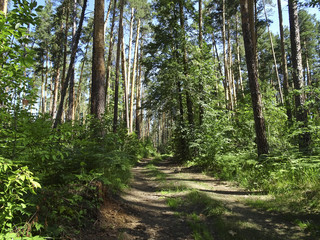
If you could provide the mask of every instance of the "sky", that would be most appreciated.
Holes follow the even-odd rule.
[[[269,14],[268,12],[268,19],[273,21],[273,22],[270,27],[270,30],[274,33],[276,34],[279,33],[279,29],[278,12],[277,0],[272,0],[273,2],[273,7],[270,6],[270,5],[266,8],[272,10]],[[281,3],[283,19],[283,25],[285,26],[289,26],[288,7],[288,0],[282,0]],[[316,17],[319,21],[320,19],[320,12],[318,8],[306,8],[307,11],[311,14],[316,14]],[[300,2],[304,2],[306,1],[302,1]]]
[[[277,8],[277,0],[272,0],[273,2],[273,6],[267,5],[267,9],[272,11],[268,11],[268,16],[269,20],[272,20],[273,22],[270,27],[271,31],[276,34],[279,33],[278,11]],[[283,21],[283,25],[285,26],[289,26],[288,9],[288,0],[282,0],[282,7]],[[316,14],[316,18],[320,21],[320,13],[319,9],[315,8],[307,8],[307,11],[312,14]],[[88,0],[88,4],[87,11],[93,11],[94,7],[94,0]],[[39,6],[40,5],[44,5],[45,1],[46,0],[37,0]],[[305,0],[300,1],[305,3]]]

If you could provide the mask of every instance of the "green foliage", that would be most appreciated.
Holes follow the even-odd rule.
[[[33,177],[33,173],[25,166],[20,166],[2,157],[0,157],[0,204],[1,208],[0,215],[0,221],[2,225],[0,233],[5,233],[13,231],[18,232],[24,232],[28,230],[29,225],[26,220],[27,217],[30,217],[31,213],[27,208],[33,205],[26,201],[26,196],[30,193],[35,194],[35,189],[41,187],[36,178]],[[18,221],[20,225],[15,224]]]

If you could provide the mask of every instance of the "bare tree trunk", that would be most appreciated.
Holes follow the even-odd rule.
[[[69,104],[67,116],[67,120],[69,121],[73,121],[74,119],[74,91],[75,73],[75,63],[73,63],[72,68],[72,73],[70,78],[69,89]],[[74,0],[73,7],[73,19],[72,34],[73,44],[74,42],[75,35],[76,33],[76,29],[77,7],[77,0]]]
[[[295,94],[296,118],[297,122],[299,123],[302,128],[306,128],[308,125],[308,114],[305,108],[305,97],[303,93],[303,75],[302,60],[301,49],[300,34],[298,16],[298,9],[296,0],[289,0],[288,3],[289,9],[290,31],[291,48],[292,58],[292,63],[293,67],[292,71],[294,87],[296,91]],[[300,151],[307,151],[309,147],[311,139],[310,131],[305,131],[299,135],[299,147]]]
[[[128,75],[127,73],[128,79],[127,77],[128,81],[128,88],[129,90],[129,86],[131,78],[131,59],[132,45],[133,31],[134,15],[134,8],[131,8],[131,12],[130,29],[129,44],[128,61],[128,71],[127,69]]]
[[[105,73],[104,48],[105,43],[104,40],[105,39],[104,34],[104,25],[102,24],[104,21],[104,0],[95,0],[94,17],[94,30],[93,39],[92,70],[91,105],[91,113],[98,119],[102,119],[103,115],[105,111],[105,105],[106,101],[105,96],[105,92],[106,88],[105,83]]]
[[[259,156],[263,154],[268,154],[269,148],[266,136],[265,123],[263,114],[262,109],[262,99],[259,87],[258,80],[257,69],[254,44],[254,38],[252,34],[252,27],[251,25],[253,21],[254,15],[252,11],[249,11],[254,4],[254,0],[240,0],[242,23],[243,36],[245,45],[245,52],[248,72],[250,91],[251,89],[251,95],[253,111],[255,123],[256,136],[256,140],[258,151]]]
[[[117,1],[115,0],[114,0],[113,9],[112,21],[111,25],[110,34],[109,46],[107,63],[106,74],[106,102],[107,106],[106,108],[108,113],[109,109],[109,96],[108,91],[110,83],[111,69],[111,64],[113,49],[114,41],[113,34],[115,22],[116,10],[116,5]]]
[[[278,69],[274,47],[273,43],[272,36],[270,29],[269,24],[267,24],[267,27],[270,40],[271,47],[274,63],[276,76],[279,90],[280,99],[280,103],[283,104],[284,102],[283,97],[281,84],[279,75],[278,70]],[[265,0],[263,0],[264,10],[265,18],[268,23],[267,11],[266,13],[266,11]]]
[[[128,85],[129,81],[127,75],[128,75],[127,72],[126,62],[125,53],[125,46],[124,37],[123,35],[122,42],[122,52],[121,56],[122,60],[122,74],[124,86],[124,94],[125,112],[125,118],[128,134],[129,132],[129,106],[128,91],[129,87]]]
[[[282,11],[281,4],[281,0],[277,0],[278,4],[279,24],[280,33],[281,51],[282,64],[283,78],[283,86],[285,103],[288,120],[289,123],[293,122],[292,121],[292,116],[290,100],[289,95],[289,90],[288,73],[287,62],[285,48],[285,44],[283,26]]]
[[[124,4],[124,0],[120,0],[120,16],[119,23],[118,38],[117,49],[116,64],[116,68],[115,87],[114,104],[114,108],[113,127],[113,132],[115,133],[117,132],[118,122],[118,112],[119,92],[119,85],[120,65],[120,59],[121,47],[123,32],[122,24],[123,20],[123,14]]]
[[[75,107],[73,108],[77,109],[78,108],[80,104],[81,94],[81,87],[83,75],[84,65],[85,67],[85,62],[87,54],[88,48],[88,44],[87,44],[85,52],[83,59],[81,68],[80,73],[78,87],[76,98]],[[90,101],[91,103],[91,99],[90,97]]]
[[[241,65],[240,50],[240,46],[238,36],[238,14],[236,14],[236,39],[237,55],[237,59],[239,75],[239,82],[241,94],[242,97],[244,97],[243,78],[242,80],[242,76]]]
[[[235,100],[236,96],[235,95],[235,89],[233,88],[234,84],[232,76],[233,75],[232,70],[232,57],[231,44],[230,27],[230,22],[228,19],[227,23],[228,29],[227,28],[228,40],[228,65],[227,63],[228,69],[228,88],[230,103],[230,110],[234,110]]]
[[[74,42],[70,59],[70,63],[68,71],[67,76],[63,84],[61,91],[61,98],[57,114],[57,116],[53,125],[54,129],[55,128],[61,123],[61,118],[63,111],[63,105],[66,94],[69,81],[70,78],[72,73],[72,64],[73,64],[75,60],[76,54],[78,48],[78,44],[80,39],[81,32],[84,19],[84,16],[87,5],[87,0],[84,0],[80,19],[78,28],[76,34],[75,38],[75,42]]]
[[[104,37],[106,34],[108,23],[108,21],[111,10],[112,4],[112,0],[110,0],[108,8],[106,17],[104,23]]]
[[[221,77],[223,75],[222,72],[221,61],[220,63],[219,55],[216,42],[215,40],[214,33],[212,33],[213,44],[214,50],[213,49],[214,53],[214,55],[217,59],[218,67],[218,69]]]
[[[136,103],[136,132],[139,139],[141,138],[141,126],[142,122],[141,119],[142,115],[141,108],[141,81],[142,67],[141,63],[139,63],[139,58],[138,61],[138,66],[139,64],[138,70],[137,84]],[[140,49],[140,59],[142,59],[143,52],[142,49],[142,42],[141,40]]]
[[[60,66],[58,66],[56,70],[56,72],[55,76],[53,80],[53,86],[54,84],[52,99],[52,106],[51,115],[55,120],[56,112],[58,97],[59,82],[60,76]],[[59,62],[58,64],[60,65]]]
[[[185,90],[186,94],[187,110],[188,121],[191,126],[194,125],[193,108],[193,104],[190,96],[189,89],[187,89]],[[181,0],[179,2],[180,24],[180,25],[183,32],[183,37],[185,40],[185,25],[184,10],[184,6]],[[183,60],[184,70],[184,74],[186,77],[188,72],[187,65],[188,60],[187,57],[187,51],[185,43],[183,43]]]
[[[202,46],[202,42],[203,40],[202,31],[202,0],[199,0],[199,45],[201,50]]]
[[[130,133],[134,132],[133,131],[133,110],[134,94],[134,90],[136,74],[137,61],[138,55],[139,40],[140,30],[140,19],[138,19],[137,28],[137,32],[135,46],[134,58],[132,76],[131,85],[131,89],[130,106]]]
[[[41,107],[39,110],[39,113],[40,111],[43,115],[45,112],[45,102],[44,95],[45,95],[44,91],[45,85],[44,87],[45,83],[45,79],[43,69],[41,71]],[[41,109],[41,112],[40,110]]]
[[[225,101],[226,107],[228,110],[229,106],[229,101],[228,82],[228,65],[227,61],[226,44],[226,40],[225,17],[225,4],[226,6],[225,0],[223,0],[222,3],[222,35],[223,47],[224,65],[224,74],[225,74],[223,83],[224,83]]]

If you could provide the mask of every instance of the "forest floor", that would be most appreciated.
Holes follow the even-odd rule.
[[[293,214],[283,214],[259,210],[249,206],[247,201],[272,201],[272,197],[259,192],[250,192],[240,188],[233,184],[210,177],[192,168],[181,167],[173,164],[168,160],[163,160],[159,162],[154,162],[150,159],[142,159],[133,170],[133,178],[129,188],[118,197],[105,199],[97,221],[94,228],[85,234],[81,239],[103,239],[112,240],[119,239],[128,240],[135,239],[148,240],[152,239],[163,240],[216,239],[222,240],[229,239],[282,239],[315,239],[306,233],[295,223]]]

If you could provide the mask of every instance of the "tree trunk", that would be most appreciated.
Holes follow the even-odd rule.
[[[105,102],[106,104],[105,93],[106,88],[105,85],[105,74],[104,47],[105,44],[104,39],[104,0],[95,0],[94,17],[94,30],[93,39],[92,70],[91,105],[91,113],[98,119],[102,119],[103,115],[105,111]]]
[[[57,114],[53,127],[56,128],[61,122],[61,118],[63,111],[63,105],[67,90],[69,80],[71,76],[72,72],[72,64],[74,63],[78,47],[78,45],[80,38],[82,27],[84,19],[85,12],[87,5],[87,0],[84,0],[80,19],[78,28],[76,33],[75,40],[74,45],[73,43],[72,51],[70,59],[70,63],[68,71],[67,76],[63,84],[61,91],[61,98]]]
[[[232,56],[231,45],[230,26],[230,22],[228,19],[227,23],[228,29],[227,27],[228,41],[228,49],[227,47],[228,55],[228,64],[227,62],[228,70],[228,89],[230,102],[230,106],[229,108],[230,110],[234,110],[235,100],[236,99],[234,85],[233,79],[232,64]]]
[[[108,113],[109,109],[109,96],[108,91],[110,83],[111,69],[111,65],[113,49],[114,40],[113,35],[114,28],[115,22],[116,10],[116,6],[117,0],[114,0],[113,9],[112,23],[111,24],[110,35],[109,46],[107,63],[106,74],[106,101],[107,106],[106,108]]]
[[[117,132],[118,120],[118,112],[119,92],[119,85],[120,65],[120,59],[121,47],[123,31],[122,25],[123,19],[124,0],[120,0],[120,17],[119,21],[118,40],[117,46],[116,65],[116,71],[115,84],[114,107],[113,126],[113,132],[115,133]],[[116,2],[116,0],[115,0],[115,4]]]
[[[241,65],[240,50],[240,46],[238,36],[238,14],[236,14],[236,39],[237,55],[237,60],[239,76],[239,82],[241,95],[244,99],[244,92],[242,76]]]
[[[135,46],[134,58],[132,76],[131,85],[131,89],[130,106],[130,133],[134,132],[133,131],[133,110],[134,94],[134,90],[136,74],[136,70],[138,54],[139,41],[140,29],[140,19],[138,19],[137,28],[137,32]]]
[[[131,12],[130,29],[129,43],[128,60],[128,71],[127,69],[128,76],[127,74],[128,78],[126,79],[128,79],[128,83],[130,83],[131,77],[131,59],[132,45],[133,31],[134,15],[134,8],[131,8]],[[128,84],[128,88],[129,90],[129,86]]]
[[[56,72],[55,76],[53,80],[53,86],[54,84],[52,99],[52,106],[51,115],[54,120],[56,117],[56,112],[58,97],[59,82],[60,76],[60,66],[58,66],[56,70]],[[60,65],[59,62],[58,64]]]
[[[75,63],[73,63],[72,67],[72,71],[70,79],[69,90],[69,102],[67,118],[69,122],[74,120],[74,91],[75,73]],[[73,7],[73,18],[72,35],[72,39],[73,43],[74,43],[76,31],[76,27],[77,9],[77,0],[74,0]]]
[[[107,28],[109,16],[111,11],[112,4],[112,0],[110,0],[108,8],[106,17],[104,23],[104,37],[106,34]]]
[[[142,67],[140,63],[139,62],[137,82],[136,93],[136,130],[137,136],[140,140],[141,136],[141,100],[140,102],[141,96],[141,81]],[[142,57],[142,46],[140,46],[140,60]]]
[[[259,156],[263,154],[268,154],[269,149],[267,140],[266,135],[265,127],[265,123],[262,110],[262,101],[261,94],[259,88],[257,70],[255,51],[254,44],[254,38],[252,35],[252,20],[254,16],[253,12],[249,12],[249,6],[253,6],[254,2],[253,0],[240,0],[242,23],[243,36],[245,47],[245,51],[247,66],[248,71],[249,83],[251,94],[253,113],[255,122],[256,140],[258,151]]]
[[[278,86],[279,90],[280,100],[281,106],[284,102],[283,97],[281,84],[279,75],[278,70],[278,69],[274,47],[273,43],[272,36],[270,29],[269,24],[267,24],[267,27],[270,41],[271,47],[274,63],[275,70]],[[264,10],[265,18],[267,22],[268,23],[268,19],[266,10],[265,1],[266,0],[263,0]]]
[[[300,34],[298,16],[298,9],[296,0],[289,0],[288,4],[289,8],[290,33],[291,47],[292,63],[293,67],[292,72],[294,87],[296,91],[294,95],[295,95],[296,119],[301,128],[306,128],[308,125],[308,118],[307,111],[304,106],[305,102],[305,98],[303,92],[303,73],[302,60],[301,49]],[[307,151],[311,140],[311,134],[304,129],[304,132],[299,135],[299,147],[300,151]]]
[[[228,66],[227,61],[226,44],[226,37],[225,20],[225,4],[226,6],[225,0],[223,0],[222,5],[222,35],[223,47],[224,65],[224,74],[225,74],[223,82],[224,85],[225,99],[226,108],[228,109],[229,107],[229,101],[228,84]]]
[[[290,100],[289,95],[289,90],[288,73],[287,62],[285,48],[285,44],[283,26],[282,10],[281,5],[281,0],[277,0],[278,4],[279,23],[280,35],[281,55],[282,63],[283,79],[283,83],[284,97],[288,121],[290,124],[292,121],[292,116]]]
[[[188,89],[185,89],[186,93],[187,111],[188,121],[191,126],[195,125],[194,124],[193,109],[193,104],[191,99],[190,94]],[[180,21],[180,25],[183,32],[183,39],[185,40],[185,35],[186,37],[185,30],[185,25],[184,10],[184,6],[181,0],[179,2]],[[186,78],[188,73],[187,64],[188,61],[187,56],[187,51],[185,43],[185,41],[183,43],[183,56],[184,74]]]
[[[199,45],[201,49],[202,47],[202,43],[203,39],[202,34],[202,0],[199,0]]]
[[[125,46],[124,37],[123,35],[122,42],[122,52],[121,56],[122,62],[122,74],[124,86],[124,92],[125,114],[125,118],[128,134],[129,132],[129,107],[128,90],[129,88],[128,83],[129,83],[126,64],[125,50]]]

